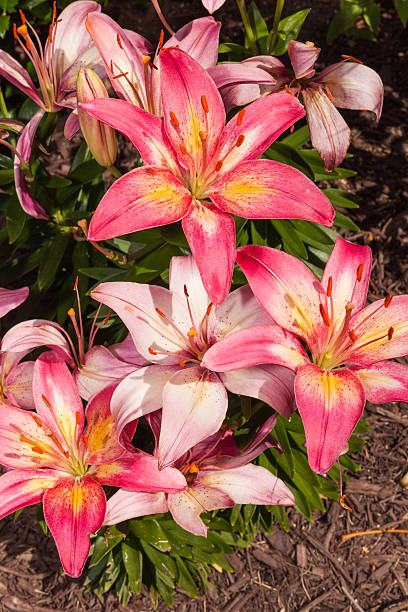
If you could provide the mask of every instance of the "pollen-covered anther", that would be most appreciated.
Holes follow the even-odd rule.
[[[37,446],[33,446],[31,450],[36,453],[39,454],[43,454],[44,452],[44,451],[41,447]]]
[[[126,77],[128,73],[128,72],[129,71],[120,73],[117,75],[112,76],[113,79],[117,79],[122,77]]]
[[[69,451],[67,450],[65,451],[63,452],[65,453],[63,453],[66,458],[69,459]]]
[[[332,295],[333,280],[331,276],[330,276],[328,280],[326,293],[327,297],[331,297]]]
[[[285,84],[285,89],[287,92],[288,93],[295,97],[295,95],[287,84]]]
[[[207,113],[209,112],[209,108],[207,99],[205,95],[202,95],[201,98],[201,103],[203,110]]]
[[[75,317],[75,312],[74,308],[71,307],[67,312],[67,315],[70,317]]]
[[[364,264],[362,263],[358,265],[357,272],[357,280],[359,283],[362,279],[364,267]]]
[[[120,37],[119,33],[117,33],[117,43],[121,50],[122,49],[123,51],[123,48]]]
[[[28,34],[28,30],[26,25],[24,24],[20,26],[17,29],[18,34],[22,35],[23,37],[27,37]]]
[[[19,12],[21,20],[23,24],[24,26],[26,22],[26,20],[25,16],[22,10],[20,9],[19,8]]]
[[[327,312],[323,304],[320,304],[319,309],[320,309],[320,313],[324,322],[327,327],[330,327],[330,320],[328,316]]]
[[[41,395],[43,401],[48,408],[51,408],[51,405],[47,397],[43,394],[42,393],[42,397]]]
[[[315,44],[311,41],[306,41],[305,44],[309,47],[314,48],[315,46]]]
[[[218,160],[215,166],[215,171],[217,172],[221,169],[223,164],[223,160],[219,160],[219,162]]]
[[[184,368],[186,364],[185,363],[184,361],[180,360],[179,363],[180,367]]]
[[[354,331],[353,330],[349,330],[348,334],[350,339],[351,339],[352,342],[355,342],[357,339],[357,337]]]
[[[155,309],[156,311],[159,315],[160,316],[163,318],[166,318],[166,316],[160,309],[156,307]]]
[[[185,146],[181,144],[179,148],[179,149],[182,154],[183,155],[187,155],[187,150]]]
[[[349,59],[361,64],[365,63],[364,62],[358,59],[353,56],[344,54],[342,54],[341,57],[343,57],[345,59]]]
[[[244,119],[246,111],[245,109],[241,109],[237,115],[237,126],[240,126],[242,123]]]
[[[328,86],[329,85],[326,85],[324,86],[329,98],[332,103],[334,99],[330,89]]]
[[[392,339],[394,332],[395,331],[393,327],[391,326],[388,330],[387,334],[389,342]]]
[[[236,147],[240,147],[243,143],[245,139],[245,135],[244,134],[240,134],[237,139],[236,143],[235,144]]]
[[[211,311],[213,307],[213,303],[210,303],[207,308],[206,312],[206,316],[209,316]]]
[[[43,426],[40,420],[36,415],[31,413],[31,415],[36,424],[40,427],[42,427]]]
[[[200,472],[198,466],[194,463],[193,462],[190,466],[188,472],[191,474]]]
[[[158,47],[160,50],[163,45],[164,39],[164,31],[162,28],[161,31],[159,39]]]
[[[294,125],[293,123],[290,127],[290,133],[293,133],[294,129]]]
[[[198,334],[194,327],[191,327],[187,333],[187,336],[191,337],[195,337],[199,335]]]
[[[147,55],[142,55],[142,63],[145,65],[150,63],[151,59],[151,57]]]
[[[344,498],[345,500],[345,495],[342,495],[339,500],[340,505],[345,509],[351,511],[352,511],[352,508],[345,503]]]
[[[393,296],[391,295],[389,295],[385,298],[384,303],[384,307],[387,308],[389,307],[393,298]]]
[[[171,111],[169,112],[170,118],[170,120],[174,127],[178,128],[180,124],[178,119],[173,111]]]
[[[159,354],[150,347],[148,347],[148,352],[152,355],[156,355]]]
[[[207,137],[206,133],[200,130],[199,133],[200,140],[203,142],[205,141]]]
[[[13,23],[13,30],[14,38],[17,39],[18,37],[17,32],[17,28],[15,23]]]
[[[75,415],[76,425],[80,425],[82,421],[82,416],[80,412],[81,411],[76,411]]]

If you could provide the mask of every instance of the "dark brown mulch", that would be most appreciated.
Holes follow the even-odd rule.
[[[363,469],[346,484],[346,500],[352,509],[351,513],[332,501],[327,501],[328,513],[316,515],[314,524],[309,523],[292,509],[290,516],[291,532],[287,534],[278,527],[272,536],[258,535],[250,550],[241,549],[229,558],[235,573],[212,573],[210,590],[194,601],[180,590],[175,595],[174,609],[181,612],[239,612],[243,610],[266,610],[275,612],[362,612],[391,612],[408,611],[408,579],[407,534],[383,533],[359,536],[342,543],[342,534],[375,529],[408,529],[408,492],[401,485],[401,479],[408,470],[408,410],[405,404],[392,404],[385,406],[367,406],[365,416],[371,431],[364,435],[367,443],[356,459]],[[408,181],[406,173],[408,146],[404,140],[408,115],[406,80],[408,41],[392,9],[392,2],[381,2],[382,26],[379,44],[359,42],[351,50],[343,40],[329,48],[325,44],[325,30],[338,3],[316,0],[302,35],[302,40],[311,39],[322,48],[321,61],[328,64],[337,61],[341,53],[350,53],[364,60],[382,75],[385,86],[384,113],[378,126],[366,113],[348,112],[346,117],[352,127],[353,139],[351,151],[356,155],[345,164],[358,172],[357,177],[336,184],[363,197],[361,208],[351,214],[361,228],[361,233],[348,233],[348,238],[372,246],[374,265],[369,298],[376,299],[390,293],[406,293],[408,286]],[[25,509],[15,523],[10,517],[0,522],[0,610],[23,612],[56,612],[64,610],[121,611],[114,594],[102,596],[84,592],[80,581],[63,578],[53,541],[42,534],[32,509]],[[154,41],[161,30],[152,8],[142,8],[130,3],[111,3],[110,12],[125,27],[134,28]],[[179,27],[193,17],[204,16],[199,0],[184,2],[162,1],[163,10],[174,27]],[[233,2],[227,1],[219,16],[223,23],[223,29],[233,36],[239,33],[239,18]],[[144,593],[140,598],[131,600],[126,610],[147,611],[153,610],[149,597]],[[307,3],[300,0],[288,0],[285,14],[307,7]],[[274,4],[266,0],[257,3],[271,16]],[[161,601],[159,611],[168,607]]]

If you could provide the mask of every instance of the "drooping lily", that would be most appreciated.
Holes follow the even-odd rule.
[[[201,364],[207,350],[223,339],[263,327],[273,328],[276,335],[283,339],[286,335],[272,321],[254,297],[248,285],[232,292],[221,305],[213,307],[203,285],[194,258],[188,257],[173,257],[170,266],[170,290],[158,286],[124,282],[103,283],[92,291],[92,297],[113,309],[121,318],[129,330],[138,351],[153,364],[139,369],[125,378],[119,385],[112,398],[112,409],[120,434],[126,425],[135,419],[163,407],[163,418],[158,449],[160,466],[169,465],[193,446],[220,429],[226,414],[228,401],[226,389],[234,393],[247,395],[263,400],[287,418],[293,410],[293,373],[286,368],[278,366],[261,366],[242,369],[219,375],[211,368],[202,368]]]
[[[220,8],[225,2],[225,0],[202,0],[202,3],[204,7],[211,15],[213,13]]]
[[[149,455],[125,450],[118,442],[116,429],[109,407],[113,386],[93,397],[84,414],[78,391],[66,364],[53,353],[45,353],[37,360],[34,368],[33,387],[36,413],[7,405],[0,406],[0,463],[12,469],[0,477],[0,519],[21,508],[43,501],[45,520],[55,540],[64,570],[72,577],[78,577],[81,573],[90,549],[89,533],[96,533],[103,523],[106,506],[106,497],[101,485],[115,486],[140,491],[175,491],[185,489],[186,483],[182,473],[172,468],[159,472],[156,458]],[[84,429],[85,416],[88,423]]]
[[[408,295],[388,296],[383,300],[378,300],[364,308],[371,270],[371,249],[367,246],[359,246],[338,238],[325,268],[321,283],[302,262],[288,254],[268,247],[250,246],[238,248],[237,261],[243,270],[256,297],[278,325],[301,338],[309,347],[310,359],[303,350],[295,357],[295,350],[290,354],[278,353],[275,341],[260,329],[258,334],[248,335],[246,346],[241,338],[239,342],[231,336],[210,349],[203,358],[203,366],[222,371],[262,363],[279,363],[296,371],[295,388],[296,402],[305,428],[308,457],[311,468],[318,473],[326,473],[346,447],[349,438],[363,411],[366,399],[373,403],[408,400],[408,366],[388,360],[408,354]]]
[[[173,466],[185,476],[188,486],[184,491],[173,493],[139,493],[121,489],[108,500],[104,524],[109,525],[139,516],[170,511],[175,521],[183,528],[197,535],[206,537],[208,529],[200,517],[201,513],[216,509],[230,507],[238,503],[251,504],[291,505],[295,503],[293,495],[286,485],[268,470],[250,463],[256,457],[269,447],[278,445],[270,433],[277,419],[273,415],[264,423],[249,446],[243,451],[239,451],[236,445],[232,430],[219,431],[192,448],[175,462]],[[160,413],[154,413],[148,417],[157,441],[160,433]]]
[[[301,94],[306,110],[306,117],[309,125],[312,144],[316,148],[323,160],[326,170],[332,170],[342,162],[346,154],[350,141],[350,130],[336,107],[357,110],[369,110],[374,112],[378,121],[381,115],[383,100],[383,84],[378,74],[351,56],[344,56],[343,61],[332,65],[317,74],[313,67],[321,51],[310,42],[289,41],[288,53],[292,64],[293,74],[286,69],[283,63],[274,57],[266,56],[253,57],[238,64],[230,63],[221,64],[209,69],[210,73],[220,90],[227,109],[249,103],[264,95],[285,89],[297,96]]]
[[[205,69],[216,65],[218,55],[219,33],[221,25],[211,17],[207,17],[194,20],[181,28],[163,45],[164,38],[162,33],[156,51],[149,41],[143,37],[129,30],[122,29],[114,20],[107,15],[93,12],[88,15],[86,25],[89,33],[103,58],[106,70],[112,85],[119,97],[159,117],[163,116],[163,111],[160,90],[161,59],[159,52],[161,48],[178,47],[187,53]]]
[[[0,74],[32,99],[40,108],[23,130],[17,145],[18,152],[25,161],[29,163],[35,134],[44,112],[56,112],[63,107],[76,108],[76,97],[75,92],[77,75],[81,65],[90,65],[94,68],[101,63],[98,52],[85,28],[85,19],[88,13],[101,11],[100,4],[91,0],[78,0],[65,8],[57,18],[56,5],[54,1],[53,15],[48,38],[44,48],[37,34],[21,10],[20,14],[22,22],[17,28],[14,24],[14,36],[31,62],[37,75],[40,92],[39,93],[29,74],[23,66],[4,50],[0,50]],[[48,215],[40,204],[30,195],[20,159],[16,155],[14,166],[16,189],[21,206],[25,212],[33,217],[47,219]]]
[[[91,114],[127,135],[138,149],[146,165],[131,171],[115,182],[102,199],[91,221],[88,238],[97,241],[182,220],[182,225],[208,294],[215,304],[221,303],[229,291],[235,256],[235,227],[232,213],[246,218],[301,218],[331,226],[334,210],[326,197],[303,173],[291,167],[274,161],[257,158],[281,133],[304,114],[303,108],[296,98],[284,92],[255,102],[242,111],[225,125],[225,111],[217,88],[205,70],[182,50],[173,48],[161,50],[161,88],[165,122],[122,100],[97,100],[81,105]]]

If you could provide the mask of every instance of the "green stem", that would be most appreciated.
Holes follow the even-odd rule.
[[[117,166],[112,165],[107,168],[112,174],[117,179],[122,177],[122,173],[115,167]]]
[[[237,4],[245,30],[251,50],[254,55],[258,55],[258,51],[255,38],[249,19],[245,4],[245,0],[236,0]]]
[[[40,130],[39,139],[40,141],[44,141],[51,127],[54,123],[56,118],[56,113],[54,112],[48,112],[43,122],[42,123]]]
[[[2,116],[6,118],[9,118],[9,115],[5,100],[3,94],[1,87],[0,88],[0,107],[2,112]]]
[[[272,35],[270,40],[268,52],[272,55],[275,48],[278,34],[278,30],[282,12],[284,6],[285,0],[277,0],[275,9],[275,13],[273,22],[272,31]]]

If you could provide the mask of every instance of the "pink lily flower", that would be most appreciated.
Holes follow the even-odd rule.
[[[0,404],[7,403],[26,408],[33,408],[34,406],[32,391],[32,379],[34,362],[28,361],[19,364],[20,360],[27,354],[27,351],[18,353],[8,352],[2,342],[0,354]],[[20,305],[27,299],[29,292],[28,286],[20,289],[12,290],[0,288],[0,317],[5,316],[9,312]]]
[[[239,451],[236,445],[232,430],[219,431],[191,449],[173,464],[185,477],[188,487],[183,491],[171,493],[137,493],[122,488],[108,500],[104,524],[109,525],[144,515],[170,511],[176,523],[193,534],[206,537],[208,529],[200,517],[201,513],[217,509],[231,507],[238,503],[247,504],[293,505],[295,501],[292,493],[284,483],[265,468],[251,464],[250,461],[271,446],[278,446],[270,432],[275,424],[276,416],[271,416],[259,430],[251,444],[243,451]],[[148,418],[157,440],[160,432],[160,414],[154,413]]]
[[[163,112],[160,89],[161,57],[159,53],[160,48],[178,47],[187,53],[205,69],[216,64],[218,56],[219,33],[221,25],[211,17],[207,17],[194,20],[181,28],[163,45],[163,32],[156,50],[152,46],[150,42],[143,37],[129,30],[124,30],[111,18],[104,14],[92,12],[88,16],[86,22],[87,29],[103,59],[107,73],[114,89],[119,97],[159,117],[163,116]]]
[[[90,547],[89,533],[96,533],[103,523],[106,507],[106,497],[101,485],[114,486],[143,491],[167,490],[173,492],[185,488],[186,483],[182,474],[171,467],[160,473],[154,457],[124,449],[118,442],[116,429],[109,408],[113,387],[100,392],[88,404],[85,415],[76,386],[66,364],[53,353],[45,353],[37,360],[34,369],[33,385],[36,413],[7,405],[0,406],[0,462],[12,470],[0,476],[0,519],[21,508],[43,501],[45,520],[55,540],[62,564],[67,574],[73,577],[80,576],[87,558]],[[88,423],[84,429],[85,416]]]
[[[218,375],[214,369],[201,367],[206,351],[223,339],[266,326],[276,328],[281,337],[285,335],[273,322],[256,300],[248,286],[233,291],[220,306],[213,307],[202,283],[194,258],[190,257],[172,257],[170,268],[170,290],[158,286],[121,282],[103,283],[92,291],[93,298],[107,305],[117,313],[129,330],[137,350],[152,364],[141,368],[128,376],[121,382],[113,395],[111,407],[120,434],[128,423],[163,407],[162,427],[158,447],[158,459],[161,467],[170,465],[193,446],[219,430],[225,418],[228,402],[226,389],[234,393],[244,394],[264,401],[287,418],[294,409],[293,374],[289,369],[278,366],[261,366],[242,369]]]
[[[40,108],[23,130],[17,145],[17,150],[28,166],[35,134],[44,112],[56,112],[63,107],[76,108],[76,82],[78,71],[82,65],[91,65],[95,68],[100,62],[98,51],[93,45],[84,24],[87,13],[101,11],[100,4],[91,0],[78,0],[65,8],[57,18],[55,1],[48,39],[43,48],[36,32],[20,10],[22,24],[18,27],[14,26],[14,36],[31,62],[37,75],[40,92],[39,93],[29,74],[23,66],[4,50],[0,50],[0,74],[33,100]],[[15,156],[14,170],[17,195],[24,211],[33,217],[47,219],[48,215],[43,208],[29,193],[25,174],[18,156]]]
[[[286,129],[304,114],[303,108],[295,97],[284,92],[255,102],[225,124],[225,111],[217,88],[205,70],[182,50],[173,48],[161,50],[161,87],[165,122],[122,100],[97,100],[83,104],[81,108],[125,134],[138,149],[146,165],[133,170],[116,181],[102,199],[94,214],[89,229],[88,240],[96,241],[182,220],[182,225],[208,294],[215,304],[221,303],[229,291],[235,258],[235,226],[232,214],[250,218],[298,218],[311,220],[328,226],[332,225],[334,210],[325,195],[301,172],[289,166],[270,160],[256,158]]]
[[[336,107],[357,110],[369,110],[375,112],[377,122],[381,115],[383,100],[383,84],[378,74],[351,56],[343,56],[345,60],[327,67],[317,75],[313,67],[321,50],[309,42],[305,44],[297,41],[290,41],[288,51],[294,75],[290,73],[278,59],[268,56],[253,57],[238,64],[220,64],[208,70],[220,89],[227,109],[248,103],[262,96],[285,88],[296,96],[301,95],[305,106],[312,144],[318,151],[327,170],[332,170],[343,161],[350,143],[350,130]]]
[[[205,9],[211,14],[220,8],[225,2],[225,0],[202,0],[202,3]]]
[[[366,399],[371,402],[408,401],[408,367],[396,362],[386,360],[408,354],[408,295],[390,296],[364,307],[366,299],[371,269],[371,249],[367,246],[359,246],[338,238],[325,268],[321,283],[302,262],[288,254],[268,247],[246,246],[237,250],[237,261],[243,270],[256,297],[278,325],[301,338],[309,347],[310,359],[303,349],[297,353],[278,354],[273,338],[261,333],[247,338],[247,351],[243,342],[233,342],[233,338],[227,338],[207,352],[203,361],[204,366],[225,371],[232,368],[262,362],[279,363],[296,371],[295,388],[296,401],[304,425],[309,463],[314,472],[326,473],[347,446],[347,442],[363,411]],[[240,353],[238,360],[233,358],[238,349]],[[257,343],[255,351],[251,343]]]

